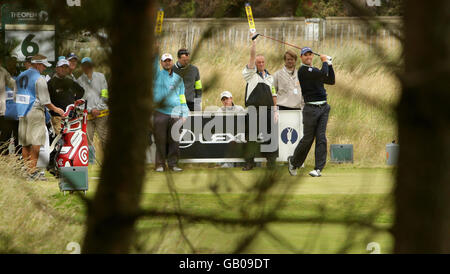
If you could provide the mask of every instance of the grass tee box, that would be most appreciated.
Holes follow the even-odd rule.
[[[348,162],[353,163],[353,145],[351,144],[332,144],[331,146],[330,144],[331,158],[331,162],[338,163],[346,163]]]
[[[60,190],[65,194],[65,190],[70,192],[75,191],[82,191],[86,192],[88,189],[88,167],[60,167],[60,177],[59,186]]]

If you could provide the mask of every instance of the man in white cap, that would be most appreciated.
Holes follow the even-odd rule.
[[[243,107],[238,105],[233,104],[233,100],[231,92],[227,91],[225,91],[221,93],[220,97],[223,105],[219,110],[219,111],[226,112],[236,112],[245,111]]]
[[[77,100],[82,98],[84,94],[84,89],[68,75],[69,73],[69,61],[62,59],[57,62],[56,68],[56,72],[53,76],[48,83],[48,88],[51,101],[54,105],[66,111],[67,106],[74,103]],[[51,120],[55,134],[59,133],[61,129],[61,123],[62,117],[58,114],[50,110]]]
[[[45,107],[59,115],[64,116],[64,111],[51,103],[47,85],[45,78],[41,75],[46,68],[51,66],[46,57],[42,55],[37,55],[32,57],[31,62],[31,68],[21,73],[16,80],[17,91],[16,96],[16,103],[19,120],[19,144],[22,145],[22,151],[23,159],[28,161],[29,173],[30,179],[37,179],[46,180],[36,168],[37,161],[39,156],[40,147],[44,145],[46,140],[45,112]]]
[[[230,113],[237,112],[244,112],[245,110],[242,106],[236,105],[234,104],[232,94],[230,91],[223,91],[220,95],[221,101],[223,105],[223,106],[216,111],[221,112]],[[219,163],[222,169],[223,168],[231,168],[237,166],[237,163],[229,162],[227,163]]]
[[[186,103],[185,90],[183,80],[178,74],[174,73],[173,66],[173,56],[167,53],[162,55],[160,62],[163,70],[160,70],[157,62],[155,62],[155,72],[156,72],[153,91],[153,100],[156,106],[153,116],[153,127],[152,131],[155,139],[156,149],[156,159],[155,167],[157,172],[164,172],[166,165],[166,161],[170,171],[181,172],[183,170],[177,166],[179,155],[179,140],[175,140],[171,133],[172,128],[180,119],[185,120],[189,113],[189,109]]]

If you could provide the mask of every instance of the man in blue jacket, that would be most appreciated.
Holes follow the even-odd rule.
[[[179,140],[173,140],[171,133],[172,126],[181,119],[185,120],[189,112],[186,102],[184,85],[183,80],[179,75],[173,72],[173,57],[167,53],[162,55],[160,63],[164,70],[160,70],[157,62],[155,62],[155,76],[153,98],[156,108],[153,115],[153,131],[156,147],[156,157],[155,166],[157,172],[163,172],[167,163],[170,170],[178,173],[183,170],[177,166],[179,155]]]

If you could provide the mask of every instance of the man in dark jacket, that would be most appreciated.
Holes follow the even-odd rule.
[[[327,156],[327,148],[326,129],[330,111],[330,107],[327,103],[327,94],[323,84],[335,85],[335,76],[330,57],[323,55],[319,55],[323,65],[320,70],[312,66],[313,52],[311,48],[306,47],[301,50],[301,55],[302,65],[298,71],[298,75],[305,103],[303,111],[303,126],[304,136],[295,149],[294,155],[288,158],[288,168],[291,175],[294,176],[297,174],[297,168],[303,165],[314,140],[316,141],[315,150],[315,169],[308,174],[313,177],[320,177],[322,169],[325,167]]]
[[[180,76],[183,80],[185,88],[186,103],[190,111],[202,111],[201,101],[202,103],[202,85],[198,68],[190,63],[190,54],[188,50],[182,47],[177,54],[178,60],[173,67],[173,71]]]
[[[67,106],[74,103],[77,100],[82,98],[84,94],[84,89],[76,82],[72,78],[69,74],[70,73],[69,66],[69,61],[63,59],[58,61],[56,68],[56,72],[48,83],[48,88],[51,102],[56,106],[64,110],[65,111]],[[52,124],[56,134],[60,133],[61,127],[61,116],[58,114],[50,111]]]

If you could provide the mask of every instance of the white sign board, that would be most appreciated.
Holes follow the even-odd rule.
[[[278,162],[286,162],[288,157],[293,155],[296,147],[302,138],[303,136],[303,124],[302,111],[298,110],[281,110],[279,118],[278,134],[279,147],[278,145],[279,152],[279,156],[277,159]],[[196,162],[200,163],[211,162],[229,162],[227,158],[220,159],[183,159],[179,162],[192,163]],[[155,163],[155,158],[156,146],[154,141],[154,137],[152,136],[153,140],[152,145],[146,152],[147,163]],[[265,161],[265,158],[255,158],[255,162]],[[232,162],[243,162],[243,159],[234,159],[233,157]]]
[[[33,29],[28,29],[25,27],[23,27],[27,25],[5,25],[5,41],[9,42],[18,43],[18,46],[13,49],[12,53],[17,54],[19,61],[24,61],[25,57],[28,56],[38,54],[38,53],[46,56],[49,61],[55,61],[55,33],[54,26],[47,26],[41,30],[36,30],[35,26]]]
[[[302,111],[298,110],[280,110],[279,125],[279,156],[276,161],[282,162],[286,162],[288,157],[293,155],[295,149],[297,145],[303,136],[303,122]]]

